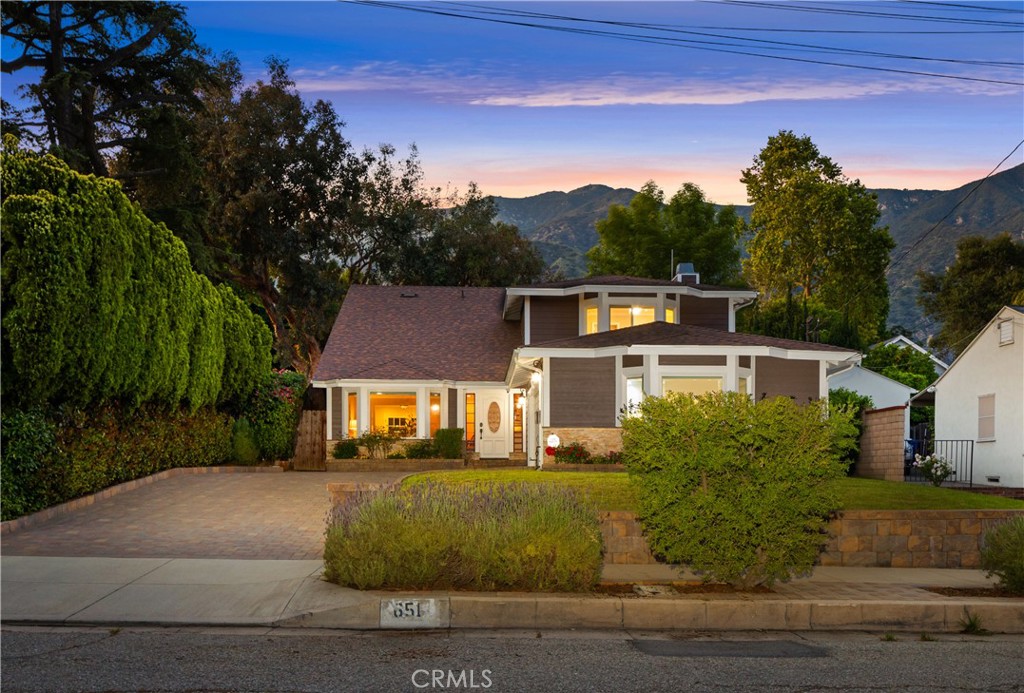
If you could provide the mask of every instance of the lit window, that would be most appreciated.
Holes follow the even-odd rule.
[[[358,410],[357,397],[356,393],[349,393],[347,397],[348,420],[347,424],[348,438],[355,438],[359,436],[358,425]]]
[[[466,450],[471,452],[475,450],[475,393],[466,393],[465,398],[466,439]]]
[[[979,396],[978,401],[978,440],[985,440],[990,441],[995,439],[995,395],[993,394]]]
[[[598,308],[595,306],[590,306],[586,308],[585,316],[586,320],[586,334],[593,334],[598,332]]]
[[[737,392],[745,395],[749,394],[749,377],[739,377],[737,383]]]
[[[712,392],[718,392],[722,391],[723,378],[719,377],[685,376],[675,376],[662,378],[662,384],[663,396],[671,393],[686,394],[695,396]]]
[[[403,438],[415,438],[417,431],[417,406],[415,393],[371,393],[369,400],[371,429],[376,431],[383,430],[389,434]]]
[[[429,396],[429,406],[430,410],[429,421],[430,422],[429,435],[432,439],[435,436],[436,432],[441,426],[441,395],[437,392],[431,392]]]
[[[655,310],[653,306],[645,306],[637,305],[635,306],[611,306],[609,313],[609,324],[610,330],[622,329],[628,327],[641,325],[654,322],[655,318]]]
[[[673,324],[676,322],[675,315],[675,309],[671,308],[665,308],[665,322]]]

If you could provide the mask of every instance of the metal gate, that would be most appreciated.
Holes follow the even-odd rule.
[[[320,410],[303,410],[301,414],[296,436],[295,453],[291,461],[293,469],[301,471],[326,471],[326,411]]]

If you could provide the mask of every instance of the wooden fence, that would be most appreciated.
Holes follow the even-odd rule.
[[[326,471],[326,411],[320,410],[304,410],[301,414],[296,437],[295,454],[291,461],[293,469],[301,471]]]

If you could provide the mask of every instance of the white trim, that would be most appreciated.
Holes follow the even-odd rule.
[[[829,389],[828,382],[827,365],[825,361],[821,361],[819,364],[819,399],[827,402],[828,400]]]
[[[333,440],[333,387],[326,387],[326,437],[328,441]]]
[[[752,346],[668,345],[616,345],[612,346],[589,348],[521,347],[514,352],[514,357],[525,358],[556,357],[561,358],[594,358],[618,355],[659,355],[726,356],[730,355],[743,356],[769,356],[791,360],[801,360],[849,362],[860,362],[860,353],[846,351],[819,351],[787,349],[779,347],[763,346]]]
[[[617,413],[621,411],[624,403],[625,385],[623,364],[622,359],[622,355],[616,355],[615,358],[615,412]],[[616,423],[618,426],[618,417],[616,417]]]
[[[370,389],[366,387],[359,387],[357,390],[357,403],[358,409],[357,424],[357,428],[356,432],[357,436],[364,432],[369,430],[370,420],[370,416],[369,395]]]
[[[545,356],[542,362],[542,382],[538,385],[541,389],[542,409],[542,427],[550,427],[550,388],[547,382],[543,382],[550,379],[550,358]]]
[[[723,390],[733,392],[738,390],[738,373],[739,367],[738,363],[739,359],[738,355],[732,354],[726,355],[725,375],[723,383]]]
[[[523,313],[522,317],[524,328],[524,344],[528,346],[531,342],[531,309],[530,296],[525,296],[524,301]]]
[[[703,290],[687,284],[680,283],[676,286],[660,285],[631,285],[609,284],[592,285],[587,284],[561,288],[548,288],[514,287],[506,289],[506,296],[521,296],[562,297],[588,293],[632,293],[679,294],[700,297],[723,298],[755,299],[758,295],[756,291],[746,290],[717,290],[713,289]]]

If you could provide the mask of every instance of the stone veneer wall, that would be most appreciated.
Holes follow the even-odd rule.
[[[543,430],[541,441],[546,446],[545,442],[548,436],[555,433],[559,438],[563,446],[573,442],[579,442],[592,454],[606,454],[610,451],[622,451],[622,430],[618,428],[582,428],[548,427]],[[544,465],[554,464],[554,457],[544,453]]]
[[[905,406],[897,406],[888,408],[865,411],[863,415],[863,428],[860,443],[860,452],[856,470],[857,476],[893,481],[904,481],[904,438]]]
[[[843,511],[829,525],[831,539],[817,562],[823,566],[847,566],[957,568],[979,568],[983,535],[991,528],[1014,517],[1024,517],[1024,510],[937,510],[891,511]],[[644,564],[654,562],[639,524],[632,512],[602,512],[602,532],[605,542],[605,563]]]

